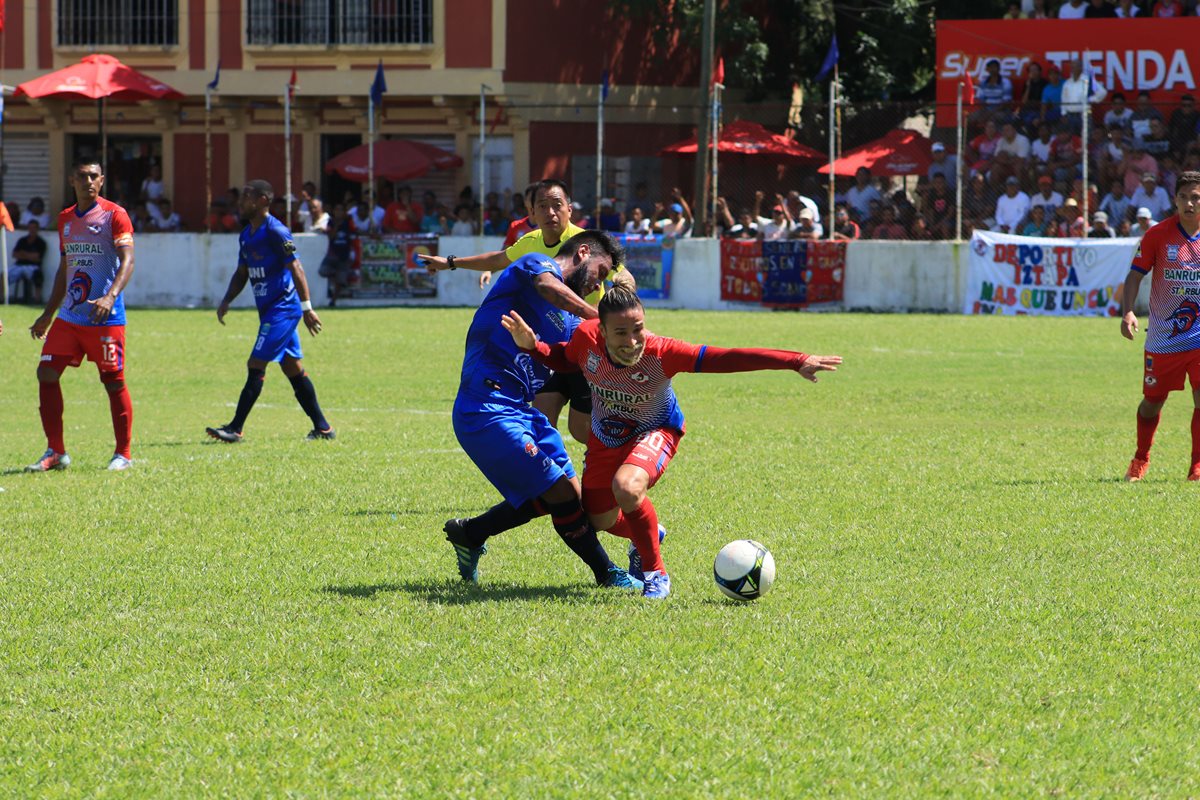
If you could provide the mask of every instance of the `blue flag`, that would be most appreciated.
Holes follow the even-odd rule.
[[[220,60],[218,62],[213,80],[207,84],[207,88],[214,91],[218,90],[219,79],[221,67]]]
[[[373,103],[377,107],[381,105],[383,95],[387,92],[387,89],[382,62],[380,59],[375,76],[370,89],[370,97]]]
[[[609,93],[609,71],[605,69],[602,73],[601,92],[601,100],[605,101]]]
[[[828,53],[816,78],[816,82],[821,82],[827,77],[837,64],[839,57],[839,53],[836,35],[835,33],[832,39]]]

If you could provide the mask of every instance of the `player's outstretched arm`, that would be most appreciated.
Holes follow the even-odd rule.
[[[487,253],[461,257],[455,257],[454,268],[463,268],[476,271],[500,271],[509,265],[510,261],[504,251],[495,251]],[[423,255],[419,258],[431,274],[449,269],[447,257],[435,255]]]
[[[837,371],[837,367],[842,363],[843,357],[836,355],[809,355],[804,361],[798,371],[801,376],[814,383],[818,380],[817,373],[824,371]]]
[[[1123,287],[1122,300],[1122,311],[1121,332],[1124,337],[1130,340],[1134,340],[1134,335],[1138,330],[1138,320],[1133,308],[1143,276],[1141,272],[1130,270]]]
[[[702,350],[696,360],[693,372],[729,373],[768,370],[793,370],[809,381],[816,382],[818,373],[824,371],[836,371],[843,359],[837,355],[811,355],[800,352],[753,348],[721,348],[708,346]]]
[[[304,309],[303,314],[303,320],[311,335],[315,336],[322,331],[322,324],[316,311],[312,309],[309,291],[305,273],[299,259],[293,258],[288,267],[296,287],[298,297]]]
[[[65,297],[66,291],[66,260],[64,254],[60,258],[60,263],[44,310],[30,328],[31,336],[37,339],[44,339],[56,312]]]
[[[248,279],[248,269],[245,263],[240,263],[231,278],[226,294],[218,306],[216,313],[219,322],[224,325],[224,318],[229,309],[231,303],[240,293],[244,287]]]

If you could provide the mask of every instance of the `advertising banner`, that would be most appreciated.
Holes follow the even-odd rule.
[[[965,314],[1019,314],[1073,316],[1119,316],[1120,295],[1139,241],[1135,238],[1111,239],[1066,239],[1026,237],[977,231],[970,242],[969,265],[963,309]]]
[[[624,234],[617,237],[626,251],[625,265],[636,280],[638,295],[643,299],[665,299],[669,297],[673,263],[675,238],[650,235]]]
[[[362,250],[361,279],[358,285],[352,285],[349,296],[358,299],[384,299],[431,298],[437,296],[436,277],[428,272],[418,257],[425,254],[437,254],[438,238],[436,234],[385,234],[377,237],[364,236],[360,238]]]
[[[803,308],[814,304],[843,302],[843,295],[846,246],[844,242],[801,240],[780,240],[760,242],[756,240],[722,240],[721,245],[721,300],[758,303],[779,308]]]
[[[756,240],[721,239],[720,244],[721,261],[720,266],[720,299],[726,301],[760,303],[762,299],[762,257],[761,244]]]
[[[1146,90],[1162,111],[1175,105],[1183,94],[1196,92],[1196,70],[1200,65],[1200,51],[1195,44],[1200,34],[1200,17],[1164,18],[1147,17],[1131,19],[1011,20],[937,21],[937,126],[954,127],[958,84],[968,72],[977,86],[983,79],[986,63],[993,58],[1000,62],[1001,74],[1013,81],[1015,102],[1020,100],[1026,68],[1030,62],[1038,62],[1044,69],[1056,64],[1067,76],[1071,59],[1079,58],[1107,92],[1121,91],[1132,107],[1139,91]]]

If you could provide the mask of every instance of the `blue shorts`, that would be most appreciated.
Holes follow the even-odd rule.
[[[297,327],[301,318],[280,318],[261,322],[257,337],[251,354],[251,358],[269,362],[278,362],[289,356],[296,359],[302,359],[302,349]]]
[[[542,413],[528,406],[513,406],[478,402],[461,396],[456,399],[453,412],[453,425],[459,443],[474,463],[511,506],[517,507],[543,494],[562,477],[573,478],[575,473],[561,436]]]

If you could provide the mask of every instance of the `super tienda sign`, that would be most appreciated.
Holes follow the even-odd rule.
[[[1013,82],[1014,103],[1020,101],[1029,63],[1037,62],[1045,70],[1056,65],[1068,77],[1072,60],[1078,58],[1108,92],[1122,92],[1131,106],[1139,91],[1149,91],[1153,101],[1165,109],[1174,106],[1183,94],[1196,93],[1200,54],[1200,17],[1167,19],[1001,20],[945,21],[937,22],[937,125],[954,126],[958,84],[969,74],[977,87],[984,80],[986,62],[997,59],[1002,74]]]

